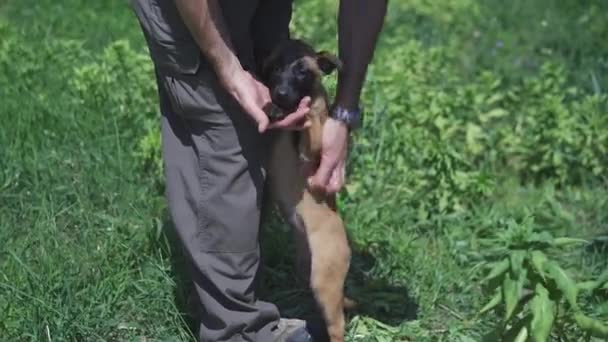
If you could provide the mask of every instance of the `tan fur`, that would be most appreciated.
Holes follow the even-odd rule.
[[[311,70],[318,77],[322,77],[322,72],[319,67],[317,63],[316,59],[310,56],[306,56],[302,58],[301,59],[310,71]],[[293,63],[297,63],[297,60],[296,62]]]
[[[350,264],[351,253],[342,219],[334,208],[334,198],[323,194],[311,193],[307,188],[307,179],[311,171],[315,170],[320,158],[322,130],[328,114],[327,96],[319,80],[315,87],[308,119],[312,125],[307,129],[300,132],[300,144],[296,150],[291,136],[294,132],[278,131],[269,162],[268,173],[271,195],[277,203],[284,218],[292,226],[296,240],[299,265],[312,290],[326,322],[331,342],[344,342],[345,317],[344,309],[354,306],[354,302],[344,297],[344,284]]]

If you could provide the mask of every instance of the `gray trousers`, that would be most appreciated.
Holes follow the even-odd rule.
[[[243,341],[272,342],[271,330],[279,320],[279,312],[275,306],[257,299],[254,292],[260,257],[258,236],[265,178],[264,166],[268,151],[268,135],[258,133],[255,125],[238,104],[220,85],[215,74],[204,59],[200,59],[200,51],[188,33],[172,1],[164,0],[130,0],[141,25],[156,69],[161,111],[162,151],[166,181],[166,194],[170,214],[180,241],[191,265],[191,275],[202,309],[199,335],[201,341]],[[241,64],[248,70],[255,70],[255,66],[279,41],[288,37],[288,25],[291,18],[291,0],[222,0],[220,4]]]
[[[162,115],[162,148],[166,180],[166,194],[171,217],[192,267],[191,276],[203,309],[199,335],[201,341],[271,341],[270,331],[280,317],[276,306],[257,299],[254,292],[260,257],[258,236],[265,175],[263,165],[267,150],[267,137],[259,134],[253,124],[233,100],[221,90],[213,73],[204,71],[195,76],[187,76],[181,79],[159,75],[159,91]]]

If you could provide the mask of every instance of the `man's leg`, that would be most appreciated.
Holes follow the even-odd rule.
[[[258,232],[265,174],[262,166],[266,144],[246,115],[219,88],[212,74],[203,71],[203,74],[182,79],[165,76],[159,76],[159,90],[161,103],[163,152],[166,180],[166,193],[173,222],[192,266],[192,278],[203,309],[200,328],[200,341],[273,341],[271,330],[278,321],[279,313],[275,305],[257,300],[254,293],[255,276],[259,266]]]

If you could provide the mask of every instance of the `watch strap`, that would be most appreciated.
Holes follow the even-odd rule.
[[[346,124],[350,130],[356,130],[362,126],[362,113],[360,109],[350,110],[338,105],[334,105],[331,109],[329,115],[331,118],[337,120]]]

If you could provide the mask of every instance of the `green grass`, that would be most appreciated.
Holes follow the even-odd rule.
[[[604,1],[514,1],[507,6],[496,0],[415,1],[391,1],[389,17],[365,87],[366,128],[355,139],[347,186],[339,200],[356,251],[347,289],[363,306],[349,317],[348,341],[478,341],[499,322],[502,313],[476,315],[490,298],[479,282],[487,271],[486,264],[497,257],[492,248],[507,244],[505,236],[525,227],[541,232],[587,239],[589,244],[561,249],[551,255],[577,282],[595,278],[608,268],[608,204],[605,175],[608,170],[608,41],[608,7]],[[173,240],[162,192],[158,153],[157,104],[153,74],[138,24],[124,1],[26,0],[0,3],[0,215],[0,339],[8,341],[64,341],[191,340],[190,319],[184,312],[188,285]],[[306,316],[312,313],[310,294],[298,287],[291,260],[293,245],[275,217],[264,229],[265,268],[262,297],[277,302],[286,315]],[[293,32],[323,48],[335,50],[335,3],[328,0],[297,0]],[[608,292],[599,291],[579,296],[586,315],[608,322]],[[571,341],[583,340],[583,333],[567,320],[553,337]],[[326,85],[333,91],[335,79],[329,78]]]

